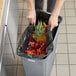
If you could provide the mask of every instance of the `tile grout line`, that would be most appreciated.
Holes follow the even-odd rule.
[[[57,63],[57,53],[55,51],[55,62],[56,72],[56,76],[58,76],[57,69],[58,68]],[[64,11],[64,8],[63,9]],[[65,25],[65,24],[64,23],[64,25]],[[58,43],[57,42],[57,44],[58,44]]]
[[[55,53],[58,54],[76,54],[76,53]]]
[[[70,65],[68,66],[72,65],[75,65],[76,67],[76,64],[53,64],[56,65]]]
[[[23,14],[24,8],[24,3],[22,1],[23,5],[22,7],[23,7],[21,10],[22,10],[21,19],[21,23],[19,24],[22,25],[17,27],[22,27],[23,18]],[[23,0],[23,1],[24,1],[25,0]],[[20,29],[21,31],[21,28]]]
[[[23,7],[21,10],[22,10],[21,22],[20,24],[22,25],[23,19],[23,17],[24,7],[24,2],[22,7]],[[16,72],[16,76],[18,75],[18,67],[19,65],[18,64],[19,58],[17,58],[17,65]],[[23,0],[23,1],[24,1],[25,0]]]
[[[67,29],[66,19],[66,15],[65,6],[65,2],[64,4],[64,9],[65,19],[66,29],[66,33],[67,45],[67,51],[68,55],[67,53],[68,59],[68,64],[69,72],[69,76],[71,76],[70,66],[69,63],[70,65],[69,53],[68,41]]]
[[[56,67],[56,76],[57,76],[57,70],[58,66],[57,61],[57,52],[56,54],[56,59],[55,63]],[[65,16],[65,5],[63,9],[64,11],[64,18]],[[65,35],[67,33],[66,31]],[[64,23],[64,25],[65,25],[65,24]],[[65,28],[66,30],[66,27]],[[60,33],[59,32],[59,34],[60,34]],[[58,44],[58,43],[57,42],[57,44]],[[62,44],[63,44],[63,43],[62,42]]]
[[[56,43],[59,44],[76,44],[76,42],[68,42],[70,43],[64,42],[65,43],[61,42]]]
[[[72,1],[74,1],[74,5],[75,15],[76,17],[76,11],[75,4],[75,0]]]
[[[17,59],[17,63],[16,72],[16,76],[17,76],[18,72],[18,57]]]
[[[55,64],[56,70],[55,73],[56,71],[56,76],[57,76],[57,54],[55,54]],[[56,52],[55,51],[55,53],[56,53]]]

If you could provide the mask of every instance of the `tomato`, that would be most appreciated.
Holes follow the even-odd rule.
[[[41,55],[45,55],[46,53],[46,51],[42,51]]]
[[[25,52],[26,54],[30,54],[33,53],[29,50],[26,50]]]
[[[37,52],[40,53],[43,51],[40,49],[38,49]]]
[[[31,35],[29,42],[36,42],[36,41]]]
[[[35,47],[35,42],[29,42],[29,44],[28,45],[32,47]]]
[[[26,54],[30,54],[37,55],[37,53],[34,49],[32,50],[30,49],[25,51]]]
[[[39,42],[36,42],[35,45],[35,49],[39,49],[41,45],[39,45]]]
[[[46,46],[45,46],[41,48],[43,51],[46,50]]]
[[[32,50],[33,54],[33,55],[37,55],[37,54],[36,50]]]

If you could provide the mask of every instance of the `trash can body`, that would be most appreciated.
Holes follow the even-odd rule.
[[[48,57],[42,60],[36,60],[30,59],[23,57],[22,56],[23,67],[24,65],[25,76],[50,76],[53,64],[54,63],[55,53],[57,41],[58,31],[60,30],[58,30],[60,26],[60,24],[58,27],[54,28],[54,33],[53,31],[54,38],[53,42],[54,48],[53,50]]]
[[[50,76],[50,71],[51,71],[54,60],[54,56],[55,56],[54,50],[46,59],[39,61],[41,60],[35,60],[29,59],[22,57],[23,67],[24,65],[25,76]]]
[[[53,64],[54,63],[55,53],[57,41],[57,38],[60,25],[59,26],[58,24],[58,26],[54,28],[52,32],[53,38],[53,43],[54,47],[52,52],[44,59],[40,60],[36,59],[31,59],[23,57],[21,57],[21,58],[23,65],[25,73],[25,76],[50,76]],[[59,23],[60,24],[61,20],[61,17]],[[40,13],[41,13],[41,12],[40,11]],[[45,15],[44,14],[44,16],[45,16]],[[47,15],[46,16],[47,18]],[[48,16],[49,16],[49,15],[48,14]],[[38,15],[38,17],[39,17],[39,16]]]

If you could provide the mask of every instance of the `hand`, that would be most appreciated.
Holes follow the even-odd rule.
[[[27,17],[29,21],[31,24],[35,24],[36,20],[36,13],[34,9],[32,10],[33,9],[29,10],[28,10],[27,14],[28,13]]]
[[[49,19],[48,25],[49,24],[51,26],[50,30],[52,31],[53,28],[57,26],[58,26],[58,15],[54,15],[52,14]]]

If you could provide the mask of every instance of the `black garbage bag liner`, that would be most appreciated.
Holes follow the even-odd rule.
[[[47,34],[46,34],[46,55],[29,55],[24,53],[25,50],[27,50],[27,47],[28,47],[28,42],[29,42],[30,37],[33,31],[34,31],[34,25],[31,24],[28,25],[28,27],[25,29],[25,31],[23,32],[22,36],[19,42],[19,41],[18,48],[17,48],[17,54],[22,57],[31,58],[31,59],[45,59],[53,51],[53,48],[54,46],[53,46],[53,37],[52,37],[52,32],[50,31],[50,27],[48,27],[48,29],[47,29]],[[51,14],[43,11],[36,11],[36,15],[37,17],[36,18],[38,19],[36,20],[36,26],[39,20],[45,22],[48,25],[48,21]],[[60,23],[60,22],[57,22]],[[61,21],[59,20],[59,21]],[[60,19],[60,18],[59,18]]]

